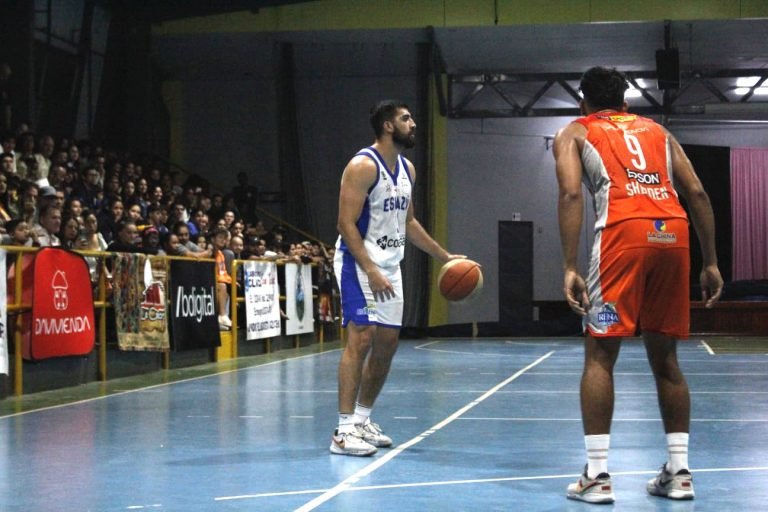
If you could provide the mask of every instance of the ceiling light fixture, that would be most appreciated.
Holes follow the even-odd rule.
[[[757,83],[760,77],[755,76],[751,77],[741,77],[737,78],[736,82],[736,86],[744,88],[745,87],[751,87]]]
[[[748,93],[751,89],[750,87],[739,87],[734,89],[734,93],[738,95],[744,95]],[[768,95],[768,87],[760,87],[753,90],[753,95]]]

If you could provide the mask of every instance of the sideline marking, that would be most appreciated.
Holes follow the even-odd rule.
[[[499,421],[522,422],[581,422],[582,418],[558,418],[536,417],[465,417],[457,419],[463,421]],[[735,419],[729,418],[691,418],[690,422],[700,422],[705,423],[709,422],[746,423],[764,423],[768,422],[768,418],[759,418],[747,419],[739,418]],[[662,418],[613,418],[612,422],[661,422]]]
[[[466,412],[482,402],[503,387],[515,380],[530,369],[538,365],[552,355],[555,351],[551,351],[520,370],[508,378],[487,391],[483,395],[464,406],[440,422],[419,435],[387,452],[386,454],[347,478],[329,490],[295,510],[298,512],[307,512],[313,510],[329,500],[347,490],[362,478],[370,474],[410,447],[420,442],[454,421]]]
[[[255,365],[188,378],[178,380],[129,390],[118,391],[104,395],[35,409],[4,415],[0,415],[0,421],[9,418],[66,407],[84,404],[113,397],[134,393],[141,393],[163,387],[169,387],[176,384],[184,383],[243,371],[275,365],[286,362],[324,355],[338,351],[342,349],[334,349],[321,352],[283,359]]]
[[[701,344],[712,357],[713,355],[714,357],[715,353],[708,343],[706,341],[702,340],[700,342]]]
[[[417,482],[397,484],[388,484],[354,487],[348,488],[347,492],[423,487],[505,482],[563,479],[578,478],[581,474],[560,474],[556,475],[525,476],[517,477],[503,477],[480,479]],[[291,491],[264,493],[249,495],[230,496],[213,498],[216,501],[222,501],[298,495],[329,492],[326,488],[311,490]],[[768,466],[760,466],[756,467],[716,468],[691,469],[692,474],[719,472],[751,472],[768,471]],[[611,472],[611,476],[630,476],[653,475],[658,474],[658,469],[652,470],[643,470]]]

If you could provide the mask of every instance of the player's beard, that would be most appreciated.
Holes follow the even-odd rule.
[[[416,142],[415,135],[415,131],[411,131],[407,133],[400,131],[396,129],[392,135],[393,142],[398,145],[406,149],[414,148]]]

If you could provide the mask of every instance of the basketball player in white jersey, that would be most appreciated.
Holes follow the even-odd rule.
[[[415,145],[415,122],[406,104],[389,100],[380,102],[372,109],[370,120],[376,136],[374,144],[358,152],[344,169],[340,187],[337,248],[334,265],[341,295],[343,322],[348,334],[347,344],[341,358],[338,374],[339,398],[339,424],[333,436],[330,451],[335,454],[365,456],[374,454],[378,447],[391,447],[392,441],[370,417],[372,407],[386,379],[397,347],[403,312],[403,288],[400,269],[406,240],[443,263],[463,256],[450,254],[431,237],[413,215],[411,190],[415,179],[415,166],[400,153]]]

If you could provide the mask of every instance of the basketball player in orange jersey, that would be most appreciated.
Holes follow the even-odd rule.
[[[689,280],[690,264],[687,216],[678,199],[678,192],[686,199],[704,258],[700,279],[703,299],[709,308],[719,299],[723,284],[716,260],[713,214],[709,199],[679,143],[659,123],[628,113],[624,93],[628,87],[625,76],[616,70],[594,66],[582,76],[580,87],[584,97],[580,104],[583,116],[559,131],[555,137],[554,152],[559,190],[559,221],[564,260],[564,291],[569,307],[582,316],[585,329],[585,363],[581,383],[581,407],[588,463],[579,481],[568,486],[567,497],[591,503],[611,503],[615,499],[607,466],[610,429],[614,403],[613,369],[618,356],[622,337],[634,335],[639,324],[654,377],[667,440],[668,458],[658,475],[647,484],[649,494],[674,499],[693,499],[694,491],[688,460],[690,400],[687,384],[677,361],[676,342],[689,334]],[[586,281],[577,270],[577,252],[583,216],[582,181],[592,194],[596,216],[595,239]]]
[[[414,165],[402,155],[403,151],[414,146],[416,124],[408,108],[404,103],[389,100],[378,103],[371,111],[370,121],[376,138],[372,145],[359,151],[348,163],[342,174],[339,201],[338,228],[340,235],[336,244],[334,267],[341,294],[343,325],[347,328],[348,338],[338,368],[339,408],[339,422],[330,446],[331,454],[366,456],[374,454],[378,447],[391,447],[392,441],[370,417],[372,407],[385,382],[397,347],[403,312],[403,286],[400,267],[407,241],[442,262],[465,256],[450,254],[430,236],[414,216],[411,190],[416,178]]]

